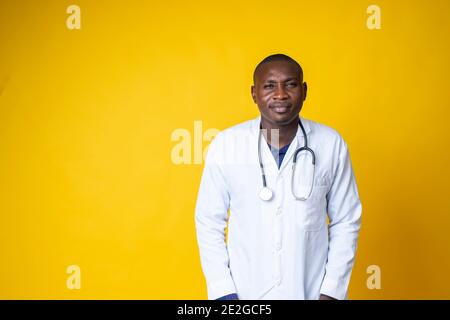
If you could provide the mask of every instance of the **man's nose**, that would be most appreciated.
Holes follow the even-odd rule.
[[[273,98],[275,99],[284,100],[288,98],[288,95],[283,84],[278,84],[276,88],[275,93]]]

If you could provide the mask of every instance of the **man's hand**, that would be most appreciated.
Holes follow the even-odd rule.
[[[336,299],[323,294],[321,294],[319,300],[338,300]]]
[[[215,300],[239,300],[238,295],[235,293],[231,293],[233,294],[229,294],[225,296],[221,297]]]

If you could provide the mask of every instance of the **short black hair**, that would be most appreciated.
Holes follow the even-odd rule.
[[[253,81],[255,82],[256,75],[257,71],[261,68],[261,66],[267,63],[277,61],[285,61],[290,62],[294,64],[298,67],[300,76],[300,78],[303,78],[303,70],[300,64],[295,60],[287,55],[278,53],[279,54],[273,54],[268,56],[261,61],[256,67],[253,74]]]

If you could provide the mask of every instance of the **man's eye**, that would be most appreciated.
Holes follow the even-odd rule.
[[[272,84],[268,84],[264,85],[265,90],[266,89],[270,89],[274,87],[274,85]]]
[[[293,88],[297,86],[297,83],[293,82],[289,83],[288,82],[287,86]]]

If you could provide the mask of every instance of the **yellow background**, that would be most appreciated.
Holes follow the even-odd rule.
[[[210,128],[222,129],[257,116],[258,112],[250,97],[253,67],[267,55],[280,52],[290,55],[302,64],[310,91],[302,115],[336,128],[348,142],[363,206],[363,224],[349,294],[350,299],[450,298],[450,198],[448,192],[450,154],[448,129],[450,68],[449,63],[450,0],[345,1],[105,1],[0,1],[0,298],[46,298],[206,299],[206,288],[201,270],[194,228],[194,210],[202,164],[173,165],[170,151],[178,143],[170,140],[173,130],[186,127],[194,139],[194,121],[203,120],[203,132]],[[81,290],[66,289],[67,266],[74,264],[81,267]],[[381,7],[381,30],[368,30],[366,8],[372,3]],[[81,7],[81,30],[68,30],[66,8],[73,3]],[[366,285],[368,265],[381,266],[381,290],[369,290]]]

